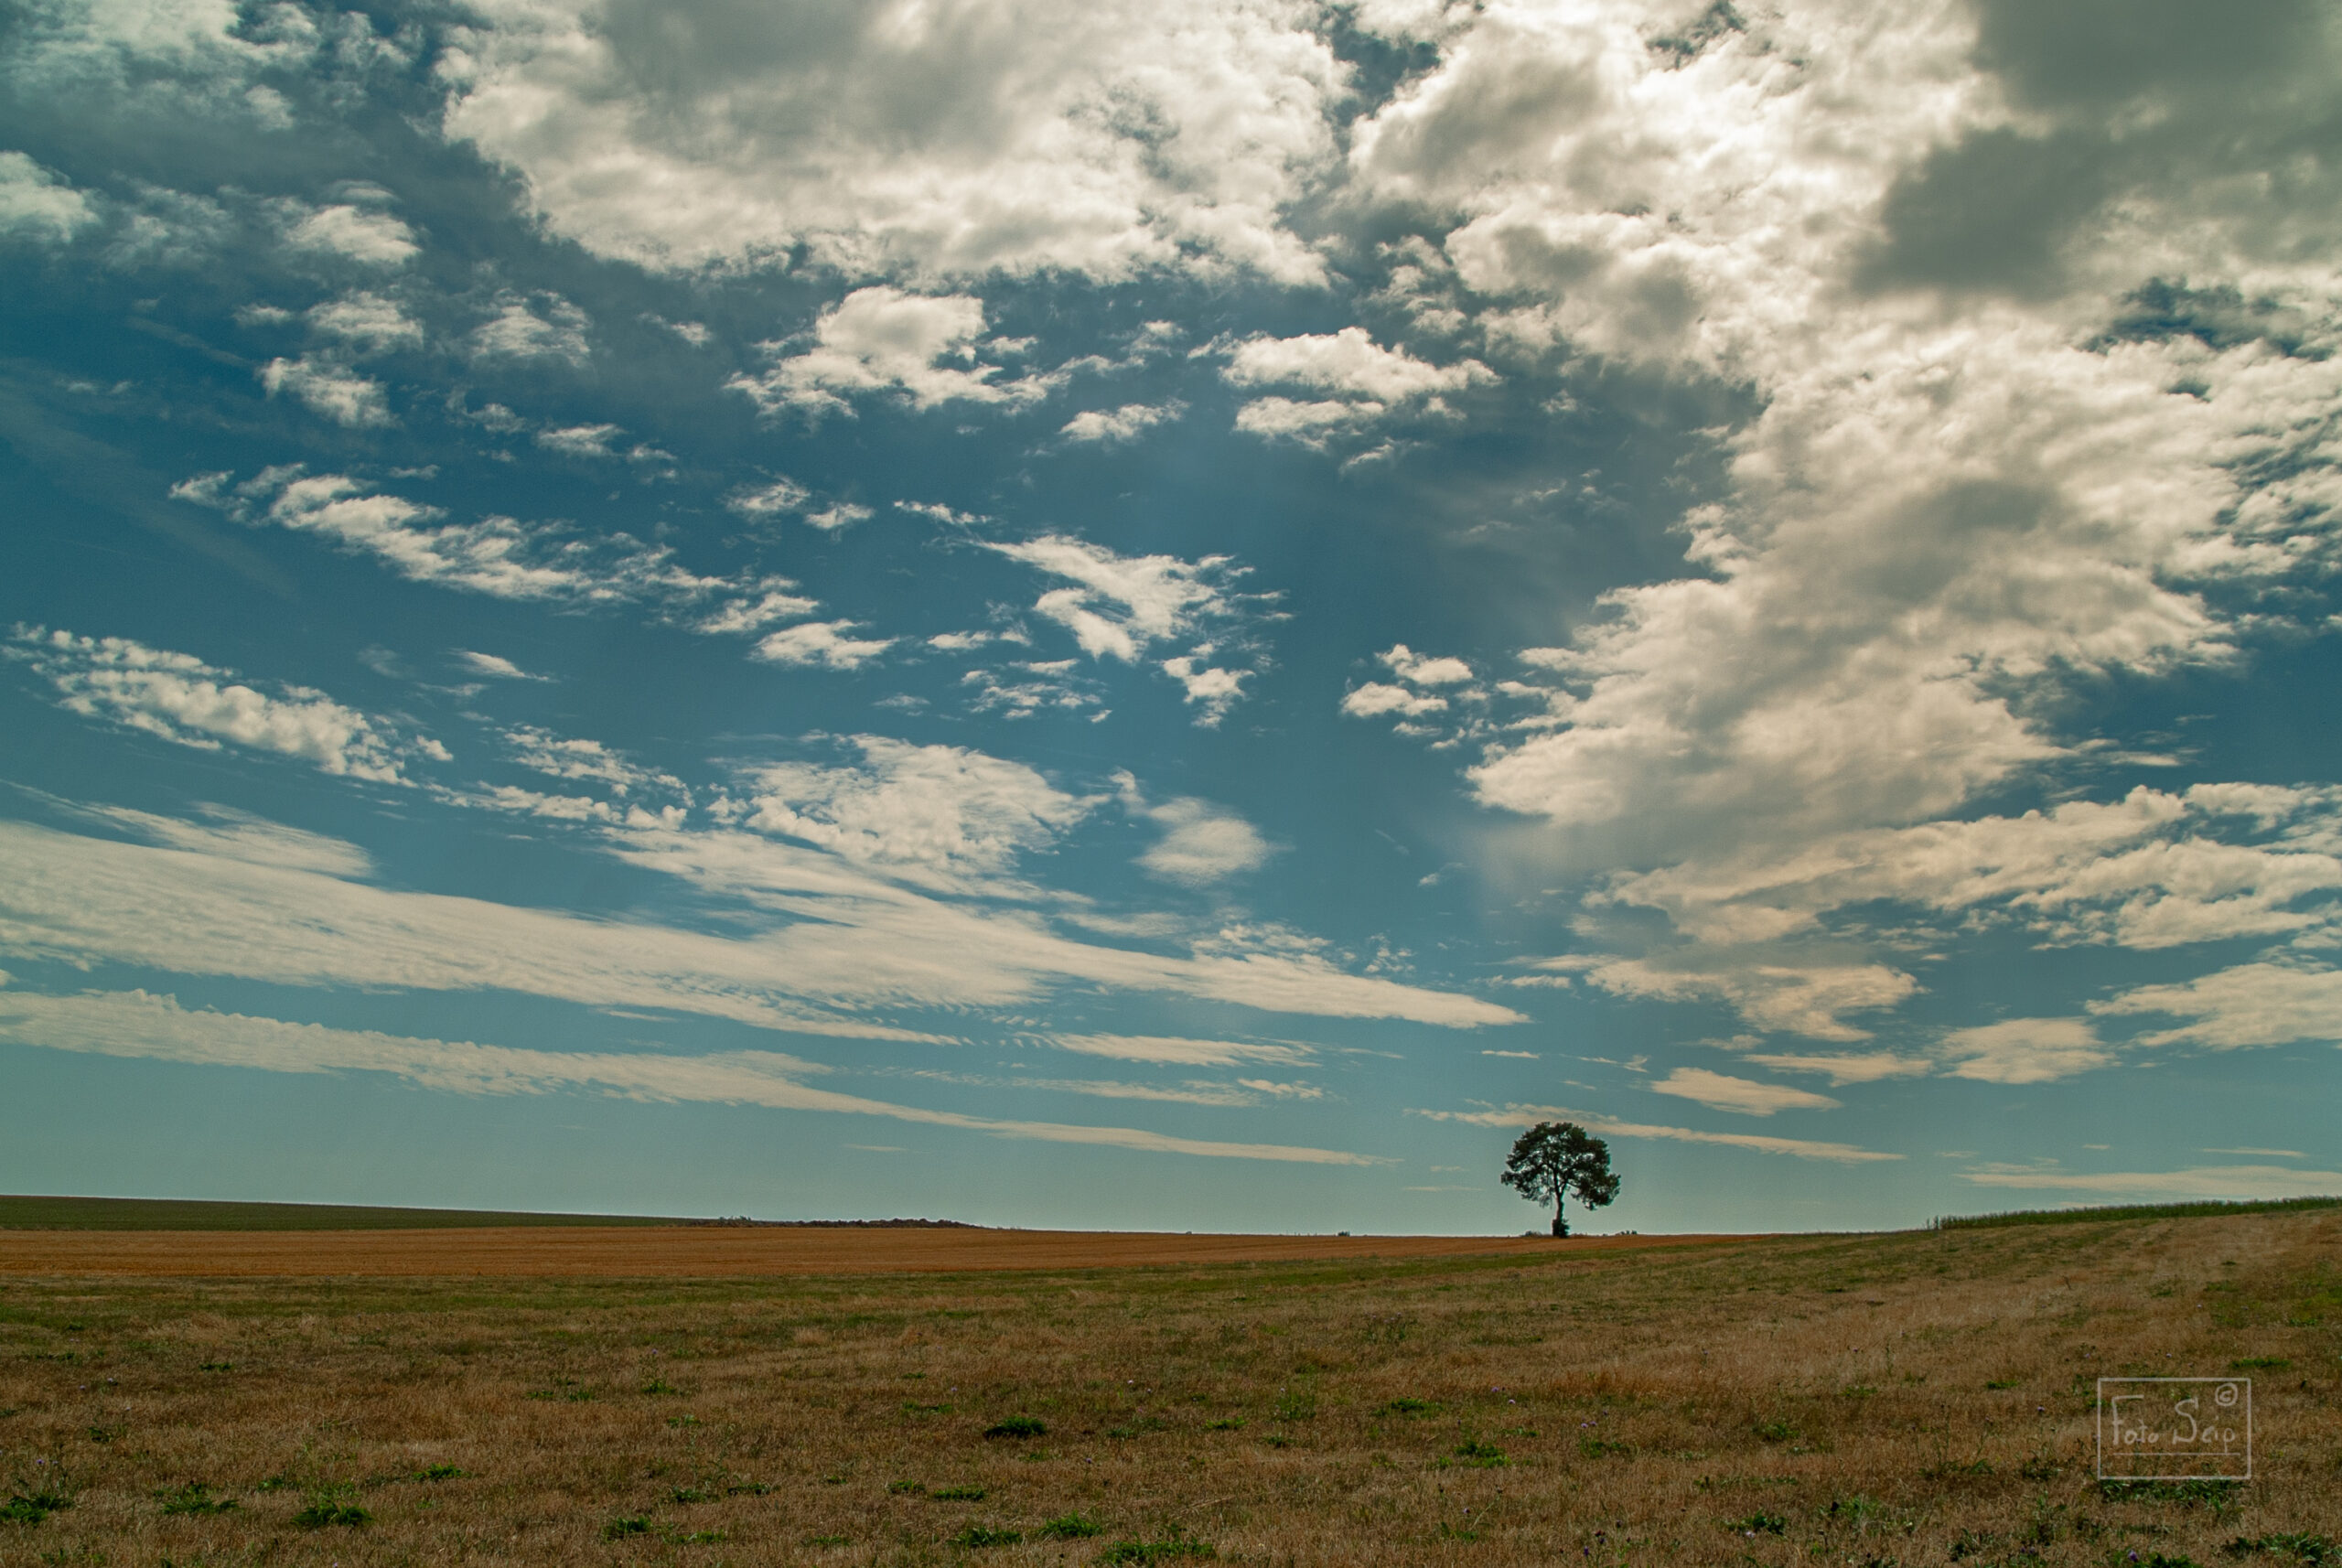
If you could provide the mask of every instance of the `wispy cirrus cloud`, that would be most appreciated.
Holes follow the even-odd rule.
[[[532,1095],[577,1091],[654,1102],[701,1102],[878,1117],[1005,1138],[1204,1157],[1339,1165],[1388,1164],[1374,1156],[1296,1145],[1193,1139],[1133,1128],[990,1118],[876,1100],[805,1083],[833,1069],[781,1053],[750,1050],[693,1056],[649,1052],[556,1052],[389,1035],[181,1006],[175,997],[137,991],[55,996],[0,990],[0,1039],[39,1048],[299,1074],[371,1072],[392,1075],[435,1091],[470,1095]]]
[[[1433,1120],[1490,1127],[1529,1127],[1544,1121],[1573,1121],[1600,1135],[1717,1145],[1830,1163],[1855,1165],[1902,1160],[1903,1155],[1839,1143],[1756,1134],[1716,1133],[1656,1124],[1637,1123],[1564,1108],[1530,1105],[1510,1105],[1504,1108],[1466,1112],[1411,1109],[1409,1113]]]

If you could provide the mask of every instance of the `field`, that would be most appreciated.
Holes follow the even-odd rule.
[[[439,1232],[440,1267],[465,1244],[477,1266],[436,1275],[277,1275],[288,1247],[360,1271],[369,1248],[423,1259],[415,1236],[0,1233],[0,1563],[416,1564],[500,1562],[671,1564],[1396,1563],[2120,1564],[2342,1562],[2342,1209],[1952,1229],[1881,1236],[1406,1244],[1388,1239],[1154,1238],[1151,1265],[1133,1240],[1005,1232],[682,1229]],[[2101,1488],[2091,1467],[2098,1376],[2234,1373],[2253,1378],[2257,1475],[2251,1482]],[[601,1239],[638,1278],[486,1266]],[[757,1249],[833,1248],[819,1272],[742,1277]],[[875,1273],[938,1240],[994,1251],[989,1269],[924,1255],[929,1272]]]

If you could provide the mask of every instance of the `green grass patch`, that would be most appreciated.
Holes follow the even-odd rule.
[[[1090,1538],[1101,1533],[1102,1524],[1078,1513],[1069,1513],[1047,1520],[1036,1531],[1038,1538],[1054,1540],[1075,1540]]]
[[[1046,1424],[1037,1419],[1024,1414],[1006,1418],[984,1429],[983,1435],[989,1439],[1015,1439],[1034,1438],[1045,1435],[1047,1430]]]
[[[162,1513],[170,1516],[213,1516],[235,1509],[240,1506],[231,1499],[214,1497],[207,1485],[196,1481],[176,1489],[158,1493],[162,1502]]]
[[[2342,1197],[2327,1196],[2234,1202],[2207,1201],[2149,1205],[2102,1206],[2048,1210],[2022,1210],[1975,1216],[1938,1218],[1930,1222],[1929,1230],[1948,1230],[2143,1219],[2154,1219],[2302,1211],[2342,1207]]]
[[[5,1505],[0,1505],[0,1521],[21,1524],[38,1524],[53,1513],[69,1509],[72,1506],[72,1498],[56,1491],[44,1490],[27,1494],[13,1494]]]
[[[1463,1463],[1477,1467],[1499,1467],[1509,1465],[1509,1461],[1501,1447],[1477,1439],[1468,1439],[1452,1449],[1453,1456]]]
[[[354,1500],[351,1487],[342,1486],[317,1489],[310,1493],[305,1505],[293,1518],[293,1522],[303,1529],[317,1530],[332,1527],[360,1528],[371,1521],[371,1513]]]
[[[1104,1564],[1148,1564],[1185,1558],[1212,1558],[1217,1556],[1216,1547],[1175,1530],[1169,1537],[1152,1541],[1128,1538],[1108,1546],[1095,1561]]]
[[[1019,1543],[1023,1539],[1022,1532],[1015,1530],[992,1528],[971,1524],[949,1539],[949,1544],[964,1549],[978,1549]]]

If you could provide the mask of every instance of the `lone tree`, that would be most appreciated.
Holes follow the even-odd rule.
[[[1606,1206],[1617,1197],[1621,1180],[1610,1170],[1608,1144],[1574,1122],[1540,1122],[1520,1135],[1513,1146],[1499,1180],[1517,1189],[1525,1199],[1554,1204],[1552,1235],[1560,1239],[1570,1234],[1563,1214],[1563,1197],[1574,1197],[1590,1209]]]

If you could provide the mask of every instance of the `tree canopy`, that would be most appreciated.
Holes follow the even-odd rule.
[[[1569,1235],[1563,1210],[1563,1198],[1573,1196],[1589,1209],[1606,1206],[1617,1197],[1621,1180],[1610,1168],[1608,1145],[1574,1122],[1540,1122],[1522,1133],[1513,1146],[1499,1180],[1530,1200],[1554,1205],[1552,1234],[1558,1238]]]

